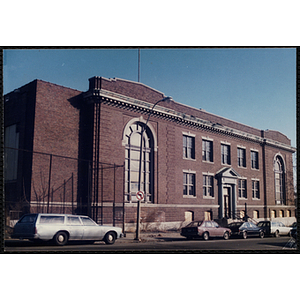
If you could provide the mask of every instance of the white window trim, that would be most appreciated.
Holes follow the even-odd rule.
[[[188,170],[183,170],[183,173],[194,174],[195,174],[196,176],[197,172],[190,169]],[[189,198],[196,199],[197,197],[197,195],[194,196],[190,195],[183,195],[183,198]],[[195,182],[195,190],[196,188],[196,180]]]
[[[256,178],[251,178],[251,199],[255,201],[257,201],[261,200],[261,190],[260,179]],[[259,194],[260,198],[253,198],[252,195],[253,188],[252,187],[252,181],[258,181],[259,183]]]
[[[247,184],[246,186],[247,194],[247,198],[241,197],[240,198],[237,194],[238,197],[238,200],[242,200],[242,201],[246,200],[244,201],[248,200],[248,194],[249,196],[248,189],[248,181],[247,177],[245,177],[241,176],[243,177],[238,177],[238,180],[246,180]],[[237,185],[237,190],[239,190],[238,183]],[[252,190],[251,188],[251,192],[252,194]],[[251,182],[252,184],[252,181]]]
[[[207,196],[203,195],[203,199],[215,199],[215,196],[214,183],[213,186],[213,194],[214,196]],[[206,172],[202,172],[202,177],[203,175],[215,177],[215,174],[214,173]],[[203,190],[203,185],[202,188]]]

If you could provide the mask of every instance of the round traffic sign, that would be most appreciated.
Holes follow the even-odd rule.
[[[142,191],[138,191],[136,194],[137,201],[138,200],[140,201],[144,199],[144,193]]]

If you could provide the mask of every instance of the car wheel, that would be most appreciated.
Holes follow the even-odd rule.
[[[262,230],[259,234],[259,236],[260,238],[264,238],[264,232]]]
[[[104,242],[107,244],[114,244],[116,239],[116,236],[114,232],[108,232],[105,236],[104,238]]]
[[[279,236],[279,231],[277,229],[274,234],[274,235],[277,239]]]
[[[68,234],[65,232],[59,232],[55,235],[54,240],[55,244],[61,246],[65,245],[68,241]]]
[[[243,231],[242,235],[243,239],[247,239],[247,232],[245,231]]]
[[[223,236],[224,240],[228,240],[229,238],[229,233],[230,232],[226,231]]]
[[[202,236],[205,241],[207,241],[209,239],[209,235],[208,232],[204,232]]]

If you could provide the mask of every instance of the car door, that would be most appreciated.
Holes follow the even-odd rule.
[[[220,237],[220,236],[222,237],[224,233],[224,229],[223,228],[219,226],[219,224],[214,221],[211,221],[212,224],[212,228],[213,236]]]
[[[69,240],[78,240],[82,239],[83,235],[83,225],[78,216],[67,216],[67,222],[66,222],[68,230],[70,234]]]
[[[96,223],[91,219],[88,217],[80,217],[83,224],[83,240],[101,240],[104,236],[104,232],[103,228]]]
[[[211,221],[205,221],[204,223],[205,231],[207,231],[208,232],[210,237],[216,236],[215,235],[215,231],[214,229]]]

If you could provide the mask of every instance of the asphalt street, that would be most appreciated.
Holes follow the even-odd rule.
[[[9,240],[5,240],[4,253],[93,253],[182,253],[221,252],[264,252],[291,253],[298,252],[296,243],[294,239],[288,236],[276,238],[272,237],[240,239],[241,238],[230,238],[229,240],[217,239],[212,239],[205,241],[200,239],[194,240],[188,240],[180,235],[178,232],[167,232],[157,233],[142,233],[140,241],[135,240],[135,235],[132,233],[127,233],[125,238],[119,239],[112,245],[107,245],[101,241],[91,244],[80,242],[70,242],[66,245],[62,247],[56,246],[51,243],[36,244],[29,241]]]

